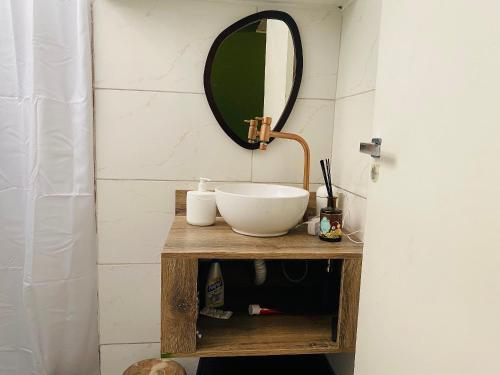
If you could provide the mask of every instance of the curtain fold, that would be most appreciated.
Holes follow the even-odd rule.
[[[90,4],[88,0],[0,0],[0,375],[98,375],[96,232],[94,200]]]

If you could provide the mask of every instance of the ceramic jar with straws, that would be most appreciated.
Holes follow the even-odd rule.
[[[333,196],[333,192],[331,178],[330,159],[320,161],[326,188],[328,193],[327,206],[321,209],[320,214],[320,225],[319,238],[324,241],[337,242],[341,241],[342,237],[342,229],[343,215],[342,211],[336,207],[336,197]]]

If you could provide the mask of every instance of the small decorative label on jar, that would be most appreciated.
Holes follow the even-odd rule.
[[[320,228],[320,235],[319,233],[320,238],[326,240],[330,241],[335,242],[341,241],[342,234],[341,223],[342,218],[342,214],[335,214],[321,213]]]

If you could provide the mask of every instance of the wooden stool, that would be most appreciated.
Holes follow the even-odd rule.
[[[187,375],[184,369],[181,365],[174,361],[169,360],[153,359],[148,359],[137,362],[129,367],[122,375]]]

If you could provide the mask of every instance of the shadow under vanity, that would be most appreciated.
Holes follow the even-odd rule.
[[[215,226],[195,227],[185,223],[185,191],[176,191],[176,216],[162,254],[161,325],[161,352],[163,357],[269,355],[353,352],[355,347],[362,254],[362,246],[350,242],[328,243],[307,234],[304,229],[293,229],[286,236],[269,238],[248,237],[234,233],[222,218],[218,217]],[[208,262],[212,259],[218,259],[221,264],[225,285],[225,309],[233,311],[234,315],[229,320],[221,320],[198,315],[208,270]],[[265,259],[268,269],[268,278],[262,286],[254,285],[252,263],[253,259]],[[247,306],[254,303],[271,306],[286,312],[282,315],[258,316],[249,316]],[[285,261],[289,275],[300,275],[306,260],[308,265],[308,274],[301,283],[292,283],[284,277],[281,263]],[[313,210],[314,194],[311,195],[309,210]],[[330,263],[330,272],[325,271]]]

